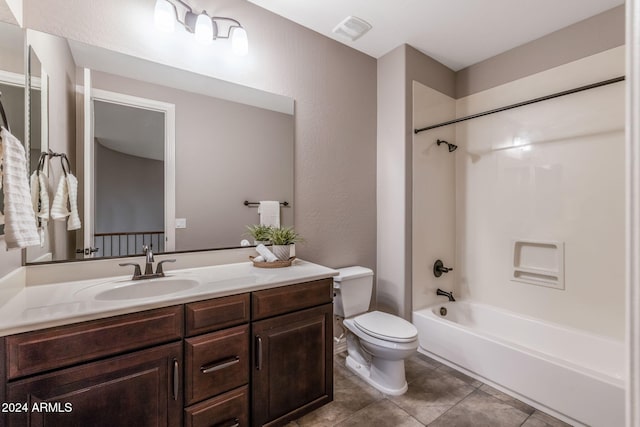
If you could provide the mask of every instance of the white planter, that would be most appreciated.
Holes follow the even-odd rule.
[[[279,260],[280,260],[284,261],[289,259],[290,255],[290,245],[272,245],[271,250],[277,258]]]

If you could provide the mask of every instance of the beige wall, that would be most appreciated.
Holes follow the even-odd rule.
[[[621,5],[582,21],[500,54],[461,70],[456,73],[456,98],[460,98],[518,79],[592,55],[625,44],[625,7]]]
[[[41,0],[24,3],[24,18],[26,26],[126,53],[291,97],[296,100],[295,133],[295,225],[307,242],[297,246],[297,256],[334,267],[358,264],[375,268],[375,211],[376,63],[374,59],[246,2],[240,1],[222,1],[217,4],[216,14],[229,15],[239,20],[248,31],[250,43],[250,54],[243,58],[231,58],[225,54],[223,42],[205,48],[196,44],[187,33],[168,35],[157,33],[152,27],[154,0],[132,2],[125,0],[102,2],[78,0]]]
[[[378,60],[378,127],[377,149],[378,153],[377,172],[378,221],[377,226],[378,240],[376,296],[379,308],[409,319],[412,307],[411,296],[413,274],[412,269],[412,203],[413,179],[412,163],[414,134],[413,105],[413,82],[417,81],[438,89],[453,96],[455,92],[455,73],[441,64],[427,57],[408,45],[402,45]]]

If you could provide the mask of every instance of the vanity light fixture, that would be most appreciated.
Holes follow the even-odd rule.
[[[238,21],[232,18],[216,16],[209,16],[205,10],[200,13],[195,13],[189,5],[181,0],[156,0],[154,12],[154,20],[156,28],[164,32],[171,32],[175,31],[175,23],[177,22],[194,35],[197,41],[204,44],[211,44],[214,40],[221,39],[231,39],[232,49],[236,55],[243,56],[248,53],[248,40],[246,31]],[[178,9],[184,10],[183,20],[180,19],[181,14]]]

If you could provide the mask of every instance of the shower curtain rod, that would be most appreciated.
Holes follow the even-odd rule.
[[[465,121],[484,116],[512,109],[536,103],[587,90],[623,81],[625,80],[625,76],[621,76],[616,78],[610,79],[564,91],[559,92],[549,95],[517,103],[487,111],[467,116],[414,130],[415,134],[425,131]]]

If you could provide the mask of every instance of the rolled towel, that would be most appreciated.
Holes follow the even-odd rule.
[[[78,181],[76,177],[69,172],[66,177],[67,184],[68,188],[69,197],[70,213],[67,225],[67,230],[69,231],[76,230],[81,228],[81,221],[79,217],[77,204],[78,188]]]
[[[252,261],[257,262],[264,262],[265,260],[263,256],[258,256],[252,259],[254,260]]]
[[[256,246],[256,251],[268,262],[273,262],[277,260],[277,257],[267,248],[262,244],[258,244],[260,245]]]

